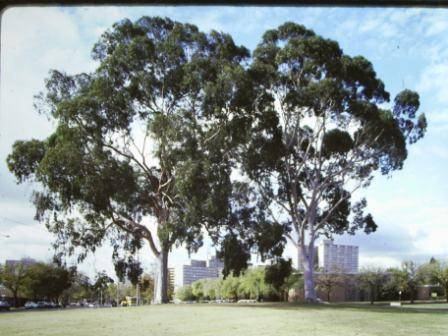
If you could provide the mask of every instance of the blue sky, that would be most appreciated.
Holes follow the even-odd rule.
[[[90,58],[91,48],[102,32],[115,22],[126,17],[133,20],[145,15],[167,16],[175,20],[196,24],[202,30],[220,30],[231,34],[238,45],[242,44],[253,50],[266,29],[274,28],[286,21],[301,23],[321,35],[338,41],[344,52],[350,55],[363,55],[372,62],[377,73],[393,96],[405,87],[419,92],[421,97],[421,110],[426,113],[429,123],[428,132],[424,139],[409,149],[409,155],[402,171],[395,172],[391,178],[377,177],[369,189],[360,193],[368,198],[370,210],[379,225],[379,230],[375,234],[337,237],[334,242],[360,245],[360,264],[398,265],[402,260],[411,259],[422,262],[433,256],[448,259],[448,245],[445,240],[448,235],[448,186],[446,182],[448,162],[448,86],[445,81],[448,76],[448,11],[444,9],[394,8],[268,7],[159,7],[22,7],[10,8],[3,12],[1,24],[0,141],[0,235],[0,263],[6,259],[24,256],[47,259],[52,255],[49,246],[52,239],[43,226],[32,219],[34,211],[29,199],[34,186],[30,184],[16,185],[12,176],[6,169],[5,159],[14,141],[19,139],[44,138],[51,132],[53,124],[32,109],[33,96],[41,90],[49,69],[58,69],[72,74],[95,69],[95,64]],[[82,268],[88,272],[105,269],[111,272],[110,249],[104,248],[88,259]],[[177,266],[188,261],[188,255],[181,248],[172,254],[170,265]],[[151,262],[149,250],[141,252],[141,258],[146,266]],[[289,245],[285,254],[295,259],[296,251]],[[199,251],[198,257],[204,257],[207,252],[206,248]]]

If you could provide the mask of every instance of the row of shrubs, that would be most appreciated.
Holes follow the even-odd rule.
[[[280,285],[266,277],[266,267],[257,267],[248,270],[243,274],[237,277],[232,275],[222,279],[204,279],[193,282],[192,284],[181,287],[176,291],[175,295],[178,300],[185,301],[193,301],[224,300],[253,299],[256,300],[277,301],[287,299],[286,293],[291,288],[299,283],[300,279],[297,275],[290,274],[285,277]]]
[[[316,270],[315,282],[317,289],[324,293],[325,299],[329,302],[333,292],[338,288],[349,289],[358,293],[357,297],[361,300],[369,299],[372,304],[379,300],[394,300],[401,299],[413,301],[417,298],[418,287],[431,285],[431,294],[438,298],[445,297],[448,303],[448,263],[439,261],[432,258],[429,262],[418,265],[414,262],[410,261],[403,262],[401,266],[385,269],[377,267],[371,267],[363,268],[358,274],[347,274],[339,271],[325,272],[321,270]],[[275,301],[282,300],[288,300],[288,293],[291,288],[303,289],[303,279],[300,273],[292,271],[291,261],[282,259],[266,267],[262,266],[250,269],[238,276],[229,276],[224,279],[204,279],[194,282],[190,285],[179,288],[176,292],[176,299],[183,301],[230,300],[249,299]]]

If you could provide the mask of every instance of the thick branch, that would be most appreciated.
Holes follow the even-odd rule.
[[[118,218],[111,212],[112,221],[118,226],[127,232],[136,235],[140,235],[145,238],[148,242],[152,251],[157,258],[160,254],[160,251],[158,251],[156,246],[152,235],[150,231],[147,227],[136,222],[129,218],[122,219]]]

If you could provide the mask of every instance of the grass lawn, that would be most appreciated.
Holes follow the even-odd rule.
[[[448,309],[431,310],[379,307],[328,305],[317,305],[258,304],[251,306],[196,304],[186,305],[143,306],[138,307],[74,309],[47,311],[13,312],[0,314],[0,335],[5,336],[45,335],[83,336],[88,335],[101,336],[144,335],[148,336],[171,335],[235,335],[304,335],[308,336],[317,335],[322,336],[379,335],[404,335],[408,336],[417,335],[448,336]]]
[[[403,305],[404,308],[421,309],[446,309],[448,314],[448,303],[418,303],[416,304],[407,304]]]

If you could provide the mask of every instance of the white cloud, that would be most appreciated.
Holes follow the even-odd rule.
[[[422,73],[420,83],[418,87],[419,90],[425,92],[430,93],[435,99],[444,104],[448,104],[448,87],[446,84],[446,80],[448,76],[448,58],[439,59],[430,65],[426,67]]]

